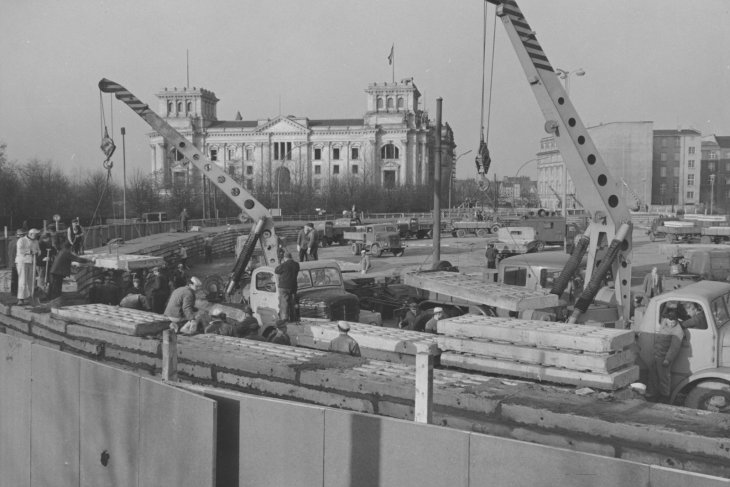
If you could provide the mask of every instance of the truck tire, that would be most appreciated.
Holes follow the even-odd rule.
[[[401,257],[404,253],[404,249],[402,247],[401,249],[397,249],[393,251],[393,255],[397,257]]]
[[[482,238],[486,238],[490,233],[491,232],[487,229],[478,229],[476,233],[477,237]]]
[[[381,257],[383,252],[380,247],[378,243],[371,245],[370,250],[371,255],[373,255],[377,257]]]
[[[466,230],[462,229],[457,229],[455,233],[457,238],[464,238],[466,235]]]
[[[684,406],[696,409],[720,412],[726,413],[730,413],[730,384],[718,381],[707,381],[699,384],[692,389],[687,395],[684,401]]]
[[[361,244],[356,242],[353,242],[351,248],[353,256],[354,255],[360,255],[361,249]]]
[[[490,229],[493,234],[499,233],[498,232],[501,226],[498,224],[494,224]]]

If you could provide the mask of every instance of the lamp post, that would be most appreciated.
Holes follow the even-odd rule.
[[[464,156],[472,152],[472,149],[457,156],[453,163],[452,167],[452,171],[450,180],[448,196],[449,212],[449,218],[451,218],[451,199],[453,182],[455,177],[456,165],[459,159]]]
[[[126,224],[126,216],[126,160],[125,137],[126,131],[125,127],[121,127],[122,142],[123,156],[123,218]]]
[[[557,67],[556,70],[560,79],[564,80],[566,94],[570,97],[570,75],[583,76],[587,73],[581,68],[573,70],[565,70]],[[563,216],[567,216],[567,168],[563,160],[563,186],[562,190],[563,196],[562,210]]]
[[[308,142],[304,142],[294,146],[285,153],[281,158],[282,164],[278,169],[277,176],[277,208],[281,212],[280,201],[280,179],[282,171],[283,163],[287,160],[287,157],[291,154],[294,149],[300,148],[308,144]]]
[[[516,180],[519,176],[520,171],[528,164],[534,162],[539,161],[539,159],[535,158],[533,158],[522,163],[518,169],[517,170],[514,176]],[[514,197],[514,184],[513,182],[512,197],[512,201],[513,211],[515,206]],[[520,191],[521,193],[521,189],[520,187]]]

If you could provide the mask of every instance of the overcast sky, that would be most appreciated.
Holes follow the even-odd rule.
[[[367,84],[392,80],[387,57],[395,44],[395,79],[413,77],[434,120],[436,97],[443,97],[443,118],[454,130],[457,154],[473,150],[458,162],[457,177],[475,177],[473,160],[479,140],[481,91],[483,2],[479,0],[163,0],[4,0],[0,24],[0,142],[6,143],[9,159],[24,162],[34,157],[52,162],[81,177],[102,164],[99,80],[105,77],[122,84],[149,105],[157,107],[156,92],[186,84],[186,48],[190,53],[190,85],[211,90],[219,97],[218,118],[231,121],[238,110],[249,120],[292,114],[312,118],[358,118],[364,114]],[[520,0],[520,5],[554,67],[572,70],[583,67],[587,75],[571,78],[571,98],[586,126],[615,121],[654,121],[654,129],[695,128],[703,132],[730,135],[730,0],[681,1],[677,0]],[[534,159],[545,122],[502,26],[498,20],[489,143],[497,175],[512,175],[523,162]],[[115,181],[122,179],[121,126],[126,126],[127,172],[149,168],[148,125],[127,107],[104,96],[107,125],[113,125],[118,150],[113,159]],[[533,162],[522,173],[535,175]],[[492,27],[490,6],[489,40]]]

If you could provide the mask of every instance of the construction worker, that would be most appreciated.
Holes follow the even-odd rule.
[[[72,250],[72,246],[68,241],[64,241],[63,247],[54,260],[50,270],[51,280],[48,299],[51,300],[61,296],[63,279],[71,274],[71,270],[72,262],[85,263],[90,263],[93,261],[75,255]]]
[[[487,269],[496,269],[497,260],[499,255],[493,243],[489,243],[486,248],[485,256],[487,261]]]
[[[82,254],[84,249],[84,231],[80,224],[79,218],[77,218],[71,221],[73,222],[67,231],[67,239],[72,246],[74,253],[78,254]]]
[[[297,278],[300,268],[299,263],[293,260],[291,253],[285,252],[283,262],[276,267],[274,272],[278,277],[279,315],[279,320],[284,322],[291,321],[296,321],[296,294],[298,289],[297,282]]]
[[[654,335],[653,358],[649,372],[649,382],[646,395],[647,399],[654,399],[660,402],[667,402],[671,391],[671,370],[672,364],[679,352],[685,332],[679,323],[677,302],[667,302],[662,307],[661,317],[657,331]]]
[[[34,228],[28,231],[27,235],[23,234],[19,239],[17,243],[15,261],[18,274],[17,304],[23,306],[31,297],[35,286],[34,265],[35,259],[39,256],[40,252],[38,238],[40,231]]]
[[[329,347],[329,351],[346,354],[356,357],[360,357],[361,354],[359,346],[355,340],[349,336],[350,326],[346,321],[338,321],[337,327],[339,332],[339,336],[331,341]]]
[[[444,317],[444,309],[441,307],[435,307],[433,310],[433,315],[431,319],[426,322],[424,332],[436,334],[437,332],[437,324],[440,319]]]
[[[171,322],[170,327],[176,333],[179,331],[186,334],[193,334],[197,331],[195,302],[196,298],[195,292],[202,288],[202,282],[198,278],[193,276],[189,280],[187,285],[174,290],[170,297],[164,312],[165,316],[169,317]],[[185,326],[185,332],[181,331]]]

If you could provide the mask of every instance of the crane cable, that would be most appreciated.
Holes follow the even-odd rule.
[[[98,211],[110,186],[111,174],[113,166],[113,162],[111,158],[116,148],[113,140],[109,135],[105,117],[103,102],[103,96],[100,90],[100,123],[102,143],[100,147],[106,158],[102,164],[107,171],[106,180],[102,191],[91,219],[92,225],[95,220]],[[113,132],[113,111],[110,110],[111,114],[112,134]],[[110,93],[110,107],[113,99]]]
[[[492,43],[489,78],[489,95],[487,99],[486,127],[485,124],[485,95],[486,73],[487,36],[488,2],[485,0],[484,4],[483,25],[483,46],[482,69],[481,107],[480,120],[480,140],[478,154],[475,159],[477,170],[486,184],[482,189],[484,192],[489,186],[489,181],[486,177],[491,163],[491,159],[488,148],[489,133],[491,113],[492,93],[494,74],[494,58],[496,42],[496,11],[493,18],[492,33]]]

